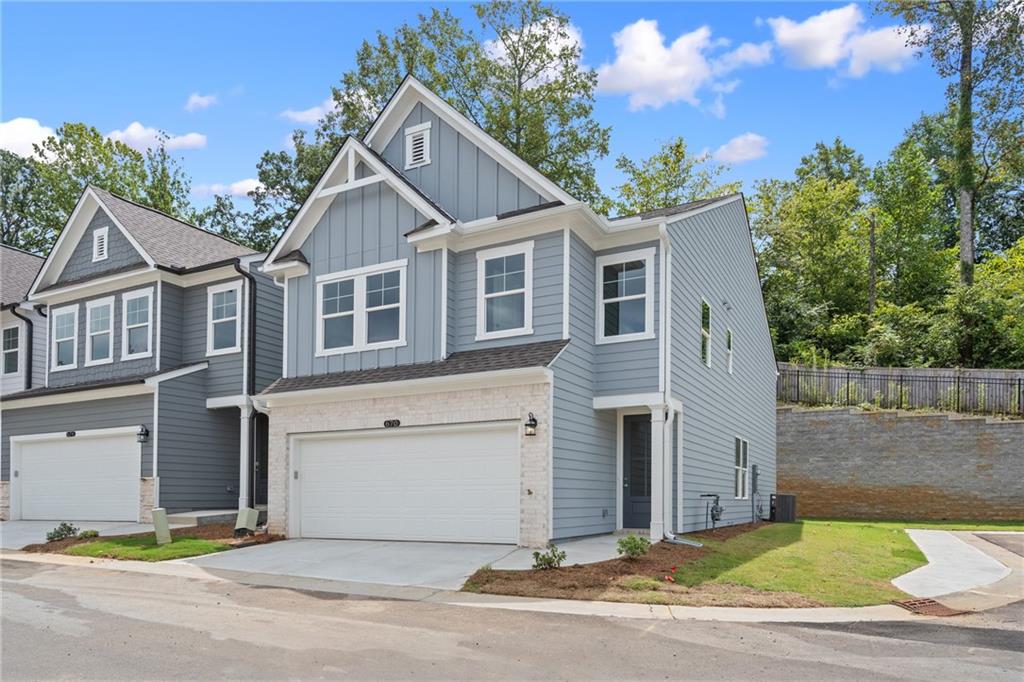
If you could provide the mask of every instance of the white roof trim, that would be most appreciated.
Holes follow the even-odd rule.
[[[209,365],[208,361],[204,361],[199,363],[161,373],[147,378],[144,382],[146,386],[156,386],[164,381],[173,379],[207,369]]]
[[[408,75],[363,139],[366,144],[379,152],[386,143],[402,125],[403,120],[416,101],[424,101],[450,125],[462,134],[473,141],[491,156],[514,172],[537,192],[543,195],[548,195],[565,203],[574,203],[578,201],[554,183],[460,113],[415,78]]]
[[[72,403],[138,395],[153,395],[154,388],[144,383],[132,383],[119,386],[102,387],[37,396],[27,396],[23,398],[4,397],[3,411],[51,405]]]

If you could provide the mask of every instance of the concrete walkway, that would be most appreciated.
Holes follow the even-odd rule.
[[[905,592],[916,597],[935,597],[959,592],[992,584],[1010,575],[1010,569],[978,548],[966,543],[949,531],[908,529],[907,533],[927,557],[928,564],[892,580],[893,585]]]

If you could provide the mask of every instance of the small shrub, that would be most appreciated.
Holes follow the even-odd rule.
[[[67,522],[63,522],[46,534],[47,542],[53,542],[69,538],[74,537],[78,534],[79,529]]]
[[[97,538],[99,535],[98,531],[94,530],[84,530],[78,533],[78,538],[81,539]]]
[[[649,550],[651,546],[650,540],[645,537],[634,535],[628,535],[618,540],[617,544],[618,554],[623,555],[629,559],[635,559],[646,554]]]
[[[560,567],[566,558],[566,552],[559,550],[556,545],[552,544],[546,552],[535,551],[533,553],[534,560],[533,569],[548,569]]]

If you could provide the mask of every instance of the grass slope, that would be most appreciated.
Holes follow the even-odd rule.
[[[170,544],[156,545],[155,536],[150,535],[146,537],[128,537],[105,539],[73,546],[63,550],[67,554],[98,558],[108,558],[126,560],[160,561],[204,555],[230,549],[229,545],[214,540],[186,537],[176,537]]]

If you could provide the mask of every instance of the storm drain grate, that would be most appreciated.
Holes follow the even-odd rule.
[[[946,606],[930,598],[921,598],[919,599],[897,600],[892,601],[893,604],[919,615],[945,617],[963,614],[966,611],[956,610]]]

